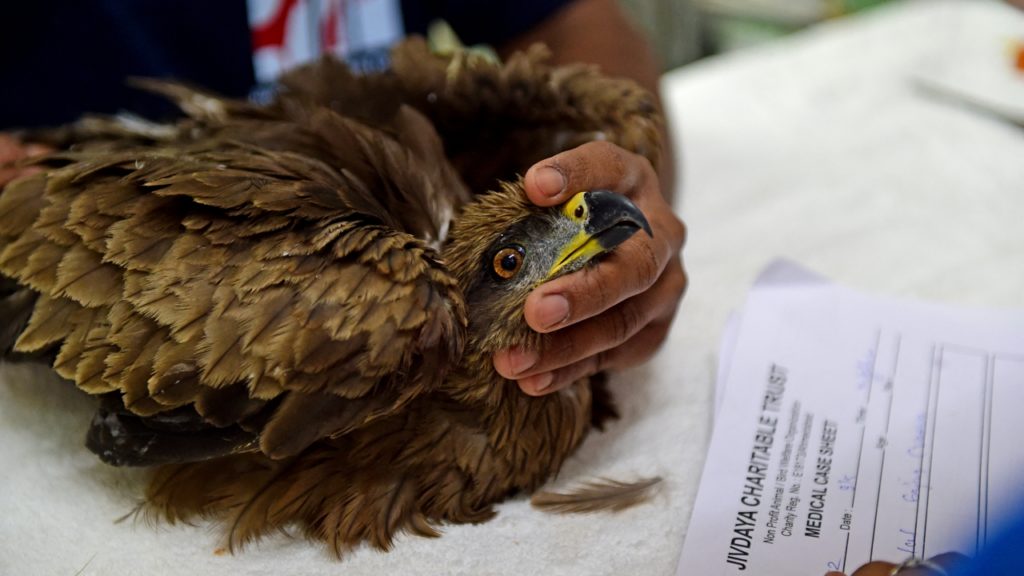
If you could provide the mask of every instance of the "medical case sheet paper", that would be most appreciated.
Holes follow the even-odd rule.
[[[851,570],[872,559],[900,560],[955,550],[971,555],[984,545],[1024,492],[1024,419],[1018,414],[1024,406],[1024,310],[973,310],[864,295],[778,265],[753,288],[738,323],[734,349],[724,363],[728,366],[710,449],[680,563],[678,574],[722,574],[751,573],[766,576],[822,573],[828,570]],[[780,280],[788,274],[798,276],[795,282]]]

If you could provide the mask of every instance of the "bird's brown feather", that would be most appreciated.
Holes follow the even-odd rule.
[[[545,47],[537,44],[526,51],[514,54],[502,65],[461,53],[448,57],[432,54],[424,40],[412,39],[398,45],[393,52],[392,66],[408,101],[431,119],[445,143],[452,162],[473,190],[493,189],[499,180],[511,180],[534,163],[556,153],[593,140],[606,140],[647,157],[656,167],[660,148],[660,118],[652,95],[631,81],[602,75],[592,66],[580,65],[553,67],[546,63],[549,53]]]
[[[607,479],[593,480],[568,492],[561,493],[545,491],[535,493],[531,498],[531,504],[542,510],[561,513],[593,512],[606,510],[619,511],[633,506],[649,499],[661,481],[660,476],[631,482],[625,482]]]
[[[309,394],[324,391],[346,398],[360,398],[381,384],[427,390],[440,379],[445,364],[433,363],[436,372],[400,382],[383,376],[407,371],[419,354],[453,356],[459,352],[464,311],[454,282],[425,240],[409,234],[399,217],[411,208],[401,202],[419,180],[391,181],[391,207],[369,193],[371,187],[337,165],[291,152],[255,148],[253,144],[206,141],[169,144],[158,142],[92,155],[88,146],[55,155],[53,172],[5,189],[0,201],[18,205],[17,219],[4,223],[5,249],[0,271],[47,294],[15,351],[28,352],[61,342],[56,369],[91,392],[121,391],[130,410],[145,415],[195,402],[205,387],[219,388],[244,381],[252,397],[266,401],[285,393]],[[355,150],[349,150],[348,165],[374,174],[407,171],[417,163],[408,153],[387,152],[400,145],[388,137],[366,136],[371,130],[339,118],[342,126],[353,127]],[[295,452],[330,430],[319,429],[303,443],[272,441],[278,434],[269,434],[263,447],[281,457],[284,444]],[[46,329],[56,308],[66,313],[67,325]]]

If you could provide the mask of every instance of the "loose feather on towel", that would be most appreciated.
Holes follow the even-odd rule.
[[[604,511],[620,511],[648,500],[656,491],[662,479],[658,476],[639,480],[635,482],[625,482],[609,479],[601,479],[590,481],[570,492],[560,493],[545,491],[535,493],[531,499],[531,504],[541,510],[554,513],[574,513]]]

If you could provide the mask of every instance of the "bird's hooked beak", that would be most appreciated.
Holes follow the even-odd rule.
[[[561,216],[578,227],[578,230],[563,247],[547,275],[548,280],[561,274],[576,270],[595,257],[610,251],[642,229],[653,238],[653,233],[647,220],[641,211],[625,196],[604,190],[577,192],[561,209]]]

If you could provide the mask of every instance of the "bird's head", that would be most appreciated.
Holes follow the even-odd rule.
[[[612,250],[641,229],[650,235],[652,230],[642,212],[624,196],[603,190],[579,192],[563,205],[551,207],[539,207],[529,203],[520,181],[502,185],[501,190],[481,196],[466,206],[454,224],[449,244],[444,248],[444,256],[464,293],[468,307],[470,348],[485,355],[512,346],[538,347],[540,336],[528,327],[523,314],[524,304],[529,293],[540,284],[579,269]]]

